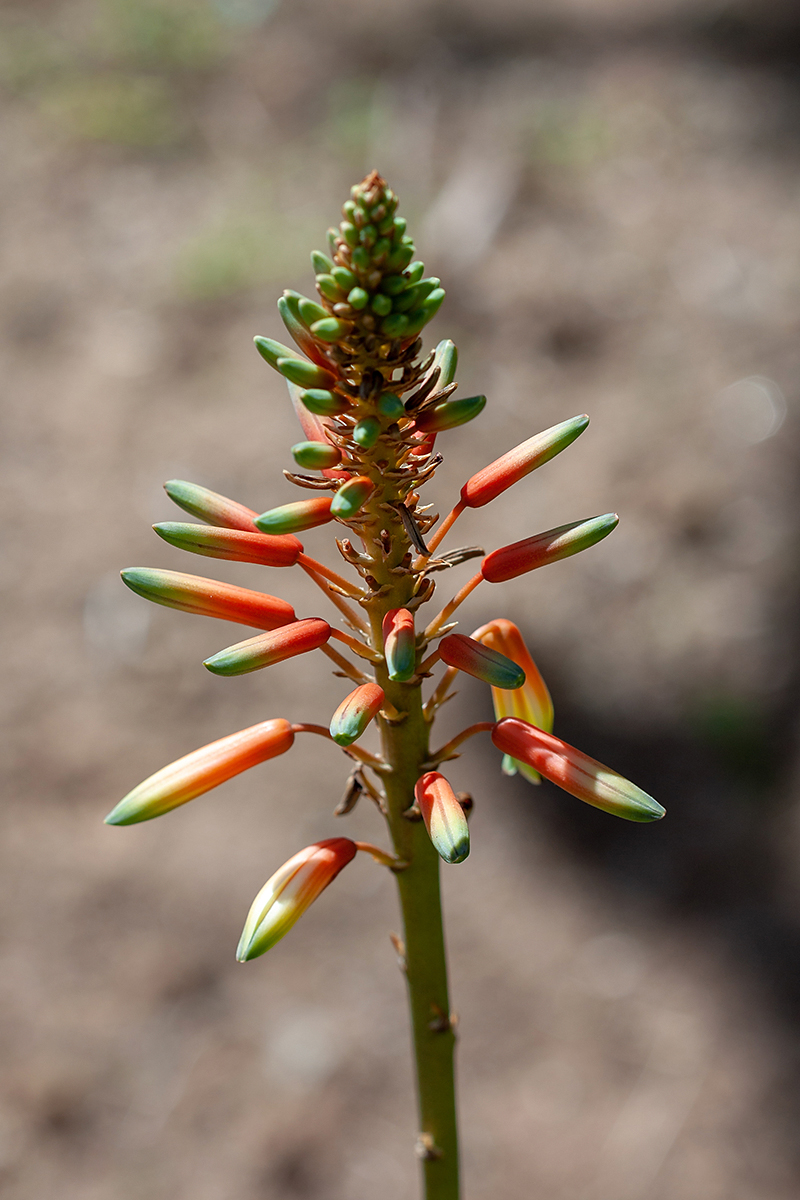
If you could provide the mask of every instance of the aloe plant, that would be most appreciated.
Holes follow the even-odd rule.
[[[305,438],[291,449],[300,472],[284,472],[306,497],[262,513],[185,480],[165,484],[172,501],[203,523],[165,522],[154,527],[162,539],[190,553],[306,572],[337,610],[330,618],[298,617],[291,605],[271,595],[179,572],[144,569],[123,571],[124,583],[147,599],[183,610],[239,622],[261,632],[210,657],[204,665],[218,675],[238,675],[318,649],[353,686],[325,725],[272,717],[190,753],[135,787],[105,819],[120,826],[160,816],[262,761],[290,751],[297,736],[309,734],[333,740],[348,758],[350,773],[337,813],[345,818],[363,795],[375,803],[386,820],[389,849],[341,836],[314,843],[277,869],[254,900],[237,949],[238,961],[251,961],[271,948],[360,850],[370,856],[397,881],[404,933],[395,943],[408,987],[419,1107],[419,1155],[425,1200],[456,1200],[460,1191],[453,1059],[455,1036],[450,1006],[440,895],[440,863],[459,865],[468,857],[470,797],[456,794],[440,769],[469,737],[486,732],[502,754],[502,770],[537,783],[544,777],[579,799],[627,820],[647,822],[663,817],[664,809],[641,789],[554,736],[551,697],[517,627],[501,617],[467,635],[453,632],[455,613],[479,585],[502,582],[589,548],[609,534],[618,522],[614,513],[577,520],[488,553],[476,547],[439,551],[444,538],[464,511],[486,505],[569,446],[585,429],[589,419],[581,414],[531,437],[471,477],[443,522],[419,501],[440,463],[438,436],[479,416],[486,397],[454,398],[457,348],[445,339],[425,358],[420,335],[446,296],[438,279],[426,277],[392,191],[375,171],[352,189],[339,226],[328,233],[328,254],[312,253],[318,300],[287,290],[277,304],[294,346],[257,336],[256,348],[285,379]],[[434,721],[462,671],[484,681],[491,689],[496,720],[471,725],[441,747],[432,742]],[[306,554],[297,533],[323,524],[334,527],[346,577]],[[480,569],[427,621],[420,615],[448,570],[480,556]],[[379,728],[380,753],[365,750],[359,740],[373,722]]]

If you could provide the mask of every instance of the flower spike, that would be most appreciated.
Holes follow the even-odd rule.
[[[164,522],[153,526],[154,531],[164,540],[175,547],[209,557],[255,563],[268,566],[282,567],[294,565],[303,551],[303,544],[294,536],[271,536],[260,533],[200,526],[194,523]]]
[[[492,741],[503,753],[529,764],[543,776],[577,798],[608,813],[636,822],[651,822],[665,816],[665,810],[656,800],[622,776],[554,736],[516,718],[506,718],[498,723],[492,733]]]
[[[465,506],[475,508],[485,505],[528,474],[554,457],[573,442],[588,426],[589,418],[584,414],[563,422],[525,441],[471,477],[461,489],[461,499]]]
[[[283,718],[268,720],[223,738],[192,752],[160,770],[141,783],[119,802],[105,820],[109,825],[127,825],[153,819],[189,801],[253,766],[289,751],[293,743],[294,733],[289,723]]]
[[[469,831],[465,812],[446,778],[438,772],[432,771],[425,774],[418,780],[415,789],[415,798],[433,845],[445,862],[452,864],[463,862],[469,855]]]
[[[416,641],[413,615],[407,608],[393,609],[384,616],[382,626],[385,656],[390,680],[398,682],[408,681],[414,675],[416,667]]]
[[[471,636],[486,646],[503,653],[525,671],[525,682],[523,686],[512,691],[492,688],[492,698],[496,721],[511,716],[524,720],[547,732],[552,732],[554,715],[551,697],[546,685],[528,650],[517,626],[507,619],[496,619],[475,631]],[[540,784],[540,776],[532,767],[504,755],[503,774],[514,775],[519,771],[530,783]]]
[[[357,850],[356,844],[348,838],[332,838],[315,843],[295,855],[273,874],[255,898],[248,914],[236,953],[237,961],[244,962],[258,957],[274,946],[289,930],[345,866],[355,857]]]
[[[359,738],[378,712],[384,703],[385,697],[383,689],[377,683],[366,683],[359,686],[344,699],[335,712],[330,723],[330,733],[334,741],[343,746],[349,746]]]
[[[481,571],[484,580],[495,583],[510,580],[531,570],[573,555],[597,543],[613,531],[619,520],[617,514],[611,513],[555,528],[494,551],[483,560]]]
[[[241,675],[275,664],[289,658],[318,648],[328,641],[332,633],[330,625],[320,618],[307,618],[286,625],[272,632],[249,639],[227,648],[204,661],[204,666],[214,674],[225,676]]]
[[[120,573],[124,583],[140,596],[160,604],[194,614],[209,616],[266,630],[274,630],[296,620],[295,612],[290,604],[274,596],[214,580],[167,570],[147,568],[127,568]]]
[[[497,689],[519,689],[524,685],[526,678],[525,672],[520,665],[499,651],[467,636],[458,634],[451,634],[442,639],[439,646],[439,653],[443,662],[477,678]]]
[[[176,505],[210,525],[255,532],[256,528],[254,523],[257,513],[247,507],[199,485],[180,480],[169,480],[163,485],[166,492]]]
[[[278,535],[298,532],[328,523],[332,519],[330,498],[321,496],[305,500],[291,502],[269,510],[256,518],[256,526],[261,532]]]

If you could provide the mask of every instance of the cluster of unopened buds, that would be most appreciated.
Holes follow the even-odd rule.
[[[542,776],[587,803],[636,822],[661,818],[663,807],[638,787],[554,736],[552,699],[517,627],[506,619],[492,620],[468,636],[454,631],[454,612],[481,582],[501,583],[584,550],[608,535],[618,522],[614,513],[572,522],[484,554],[477,546],[437,554],[439,544],[463,511],[484,506],[570,445],[587,427],[588,417],[577,416],[535,435],[470,477],[443,523],[420,504],[420,492],[440,464],[437,436],[478,416],[486,401],[483,395],[454,400],[457,348],[445,339],[422,361],[419,334],[445,298],[438,279],[425,277],[390,190],[375,173],[352,190],[341,225],[329,233],[329,255],[312,254],[319,300],[287,291],[277,304],[295,347],[262,337],[254,339],[263,358],[285,378],[306,439],[291,448],[296,465],[308,473],[283,472],[307,497],[261,513],[192,483],[171,480],[165,486],[171,500],[202,523],[158,523],[156,533],[178,549],[209,557],[305,571],[335,605],[346,630],[317,616],[299,618],[290,603],[266,593],[176,571],[134,568],[122,572],[126,585],[143,597],[177,609],[240,623],[261,632],[211,656],[203,665],[216,675],[239,676],[318,649],[327,655],[340,675],[354,683],[326,726],[269,718],[186,755],[139,784],[105,819],[121,826],[163,815],[256,764],[289,751],[298,733],[317,733],[342,746],[355,766],[337,813],[350,812],[361,794],[370,797],[389,820],[393,852],[342,837],[323,840],[299,852],[272,875],[253,902],[238,948],[240,961],[258,956],[273,946],[360,849],[398,873],[413,866],[413,844],[396,832],[421,821],[434,848],[447,863],[461,863],[469,854],[469,797],[457,795],[439,769],[474,732],[486,731],[503,757],[503,771],[538,783]],[[461,671],[490,685],[496,720],[472,726],[435,752],[429,748],[429,730]],[[348,579],[308,555],[296,534],[329,523],[339,530],[338,551],[359,578]],[[429,622],[418,619],[443,572],[480,555],[480,568]],[[384,754],[374,754],[357,744],[373,721],[382,729]],[[446,670],[425,701],[420,694],[440,662]]]

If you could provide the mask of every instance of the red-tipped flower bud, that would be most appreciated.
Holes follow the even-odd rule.
[[[255,637],[229,647],[204,661],[204,666],[213,673],[224,676],[239,675],[263,668],[297,655],[316,649],[328,641],[332,632],[329,624],[321,618],[308,618],[294,622],[272,632]]]
[[[496,583],[512,579],[531,570],[573,555],[597,543],[609,534],[618,524],[618,516],[612,513],[558,527],[494,551],[483,560],[481,572],[485,580]]]
[[[131,590],[151,601],[189,613],[214,617],[266,630],[274,630],[296,620],[293,607],[281,599],[270,595],[218,581],[167,570],[144,568],[128,568],[121,572],[122,579]]]
[[[357,851],[356,844],[347,838],[334,838],[315,843],[292,857],[270,878],[255,898],[248,915],[237,950],[237,960],[243,962],[258,957],[274,946],[289,930],[337,875],[354,857]]]
[[[657,801],[628,780],[554,736],[524,721],[514,718],[506,718],[497,724],[492,733],[493,743],[504,753],[531,766],[543,776],[577,798],[604,811],[631,821],[648,822],[662,818],[666,811]]]
[[[330,732],[332,737],[339,745],[348,746],[359,738],[381,708],[385,699],[383,689],[375,683],[365,683],[354,690],[345,698],[334,713],[330,723]]]
[[[505,454],[470,478],[461,490],[461,500],[467,507],[476,508],[488,503],[525,476],[554,457],[573,442],[589,424],[589,416],[581,415],[559,424],[527,440]]]
[[[258,529],[266,533],[278,535],[298,532],[328,523],[332,519],[331,508],[331,498],[323,496],[316,496],[310,499],[287,503],[270,510],[258,516],[255,523]]]
[[[169,480],[164,485],[165,490],[174,503],[186,511],[213,526],[237,529],[253,532],[256,528],[254,523],[257,513],[249,508],[199,485],[180,480]]]
[[[517,689],[522,687],[526,678],[524,670],[515,662],[501,653],[465,635],[451,634],[442,639],[439,646],[439,651],[442,661],[449,666],[456,668],[499,689]]]
[[[464,861],[469,853],[469,833],[466,815],[456,795],[444,776],[435,771],[424,774],[417,782],[415,788],[415,798],[433,845],[445,862],[455,864]]]
[[[366,476],[357,476],[347,480],[339,489],[332,500],[330,510],[331,516],[343,520],[349,520],[356,515],[374,488],[372,481]]]
[[[267,566],[282,567],[294,565],[303,549],[302,543],[293,536],[271,536],[254,532],[214,528],[191,523],[163,522],[153,526],[156,533],[167,542],[175,547],[209,557],[256,563]]]
[[[496,721],[511,716],[519,718],[547,732],[551,732],[553,727],[553,704],[547,687],[517,627],[508,619],[496,619],[475,631],[471,636],[484,645],[500,652],[519,665],[525,671],[525,684],[512,692],[492,687],[492,698]],[[526,764],[505,756],[503,763],[503,773],[513,776],[518,771],[531,782],[539,784],[540,774]]]
[[[294,735],[291,725],[285,719],[271,719],[223,738],[192,752],[160,770],[140,784],[121,801],[105,819],[110,825],[127,825],[155,818],[214,788],[225,781],[259,763],[286,752],[293,745]]]
[[[416,666],[416,641],[414,619],[409,610],[402,608],[389,611],[383,619],[382,628],[384,643],[384,653],[390,680],[398,682],[408,681],[414,674]]]

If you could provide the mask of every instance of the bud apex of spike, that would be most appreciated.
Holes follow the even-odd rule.
[[[338,490],[331,503],[330,512],[331,516],[343,520],[348,520],[356,515],[374,488],[372,481],[367,476],[356,476],[346,481]]]
[[[459,634],[450,634],[442,639],[439,646],[439,651],[442,661],[447,665],[458,669],[479,679],[495,688],[508,690],[522,688],[526,678],[524,670],[515,662],[501,653],[467,636]]]
[[[331,508],[331,501],[329,497],[320,496],[305,500],[287,503],[270,510],[258,516],[255,522],[257,528],[265,533],[279,535],[298,532],[328,523],[332,519]]]
[[[384,701],[384,690],[376,683],[364,683],[349,694],[336,710],[330,722],[330,732],[334,741],[343,746],[348,746],[359,738],[380,709]]]
[[[257,513],[247,507],[196,484],[180,480],[170,480],[163,485],[171,500],[182,509],[210,525],[253,532],[255,528],[254,521]]]
[[[155,818],[195,798],[256,764],[286,752],[293,745],[294,735],[291,725],[284,718],[265,721],[218,740],[187,755],[160,770],[140,784],[121,801],[104,820],[111,825],[127,825]]]
[[[204,666],[214,674],[225,676],[241,675],[269,666],[286,659],[316,649],[328,641],[332,632],[329,624],[321,618],[307,618],[285,625],[281,628],[231,646],[204,661]]]
[[[527,440],[502,456],[470,478],[461,490],[461,500],[467,507],[476,508],[485,505],[528,474],[554,457],[573,442],[582,433],[589,423],[589,416],[581,415],[559,424]]]
[[[288,860],[267,882],[255,898],[247,917],[237,950],[237,961],[244,962],[260,956],[275,945],[289,930],[337,875],[355,856],[358,847],[348,838],[332,838],[311,845]]]
[[[153,526],[155,532],[164,540],[175,547],[209,557],[256,563],[268,566],[281,567],[294,565],[303,549],[302,543],[292,535],[277,537],[248,531],[214,528],[193,523],[163,522]]]
[[[496,583],[512,579],[533,569],[555,562],[579,552],[599,542],[615,528],[619,520],[617,514],[611,513],[555,528],[494,551],[483,560],[481,572],[485,580]]]
[[[415,672],[416,664],[416,640],[413,616],[409,610],[402,608],[389,611],[383,619],[382,628],[384,643],[384,653],[390,680],[397,682],[403,682],[411,679]]]
[[[423,411],[416,419],[415,424],[418,431],[424,433],[441,432],[456,427],[473,419],[482,411],[486,403],[486,397],[481,395],[454,400],[445,400]]]
[[[341,455],[337,447],[329,442],[306,441],[295,444],[291,448],[291,452],[296,463],[300,466],[307,469],[323,469],[335,467],[341,462]]]
[[[495,717],[498,722],[506,717],[516,717],[550,733],[553,727],[553,704],[547,687],[530,653],[518,628],[508,619],[496,619],[475,631],[471,636],[487,647],[500,652],[520,666],[525,672],[525,684],[512,692],[492,687],[492,697]],[[538,785],[541,776],[532,768],[507,756],[503,763],[503,773],[513,775],[519,770],[528,781]]]
[[[577,798],[608,813],[636,822],[651,822],[664,816],[665,810],[656,800],[628,780],[554,736],[524,721],[514,718],[506,718],[497,724],[492,733],[492,741],[503,753],[527,764],[546,778]]]
[[[167,570],[144,568],[128,568],[121,572],[122,581],[137,594],[154,602],[190,613],[218,618],[267,630],[274,630],[296,620],[292,605],[276,597],[214,580]]]
[[[415,788],[415,798],[430,838],[435,848],[444,861],[451,864],[463,862],[469,854],[469,832],[466,814],[456,795],[445,777],[436,771],[425,773],[417,782]]]

